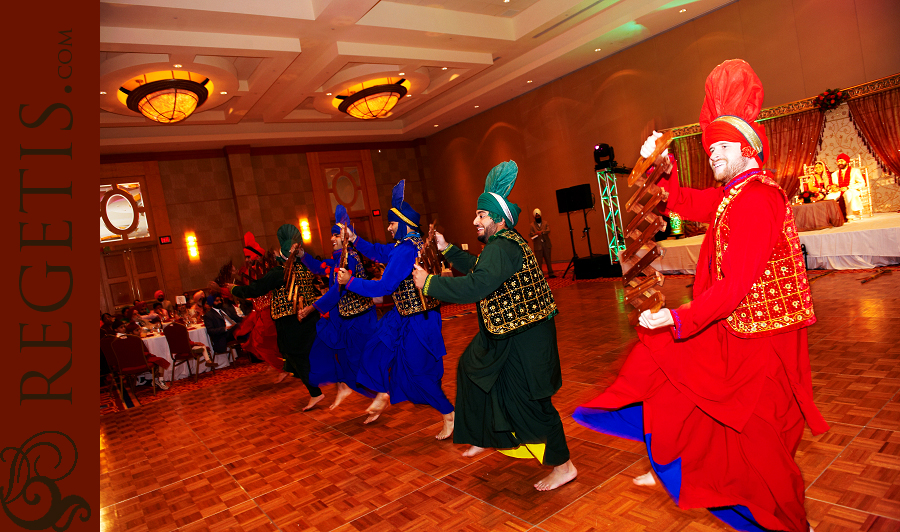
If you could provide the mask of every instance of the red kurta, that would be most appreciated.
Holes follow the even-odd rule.
[[[277,336],[275,324],[271,317],[270,306],[270,294],[261,297],[252,299],[255,308],[237,327],[234,333],[235,337],[250,333],[248,340],[242,344],[242,348],[261,358],[268,364],[275,369],[283,371],[284,361],[277,347]]]
[[[677,326],[652,331],[638,327],[639,339],[613,385],[584,407],[614,409],[638,402],[644,402],[644,432],[652,435],[652,456],[658,464],[667,464],[681,457],[682,479],[678,506],[684,508],[747,505],[760,525],[773,530],[807,531],[803,479],[793,458],[800,441],[805,419],[815,435],[829,428],[814,404],[805,328],[761,337],[739,338],[727,327],[725,319],[733,312],[765,270],[784,224],[785,200],[780,191],[758,182],[749,183],[731,204],[729,241],[722,262],[723,280],[715,280],[715,230],[708,230],[702,244],[693,287],[693,301],[673,311]],[[712,223],[729,187],[701,190],[679,188],[676,169],[670,179],[660,184],[670,192],[668,208],[686,219]],[[732,185],[747,177],[746,172],[733,180]]]

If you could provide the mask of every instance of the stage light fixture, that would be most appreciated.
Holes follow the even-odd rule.
[[[599,170],[607,168],[611,168],[615,166],[614,155],[614,148],[607,144],[604,143],[595,145],[594,151],[595,170]]]

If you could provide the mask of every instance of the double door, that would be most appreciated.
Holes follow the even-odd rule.
[[[163,287],[159,256],[156,246],[147,246],[100,253],[101,286],[100,305],[103,312],[115,313],[121,307],[132,304],[134,300],[148,301],[152,299],[155,292]]]

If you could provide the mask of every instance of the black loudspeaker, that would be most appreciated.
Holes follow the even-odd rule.
[[[583,184],[567,188],[556,190],[557,201],[559,213],[564,213],[593,208],[593,198],[591,191],[590,184]]]
[[[623,277],[620,263],[611,264],[609,255],[592,255],[594,256],[574,259],[574,273],[575,279],[593,279],[601,277],[608,278]]]

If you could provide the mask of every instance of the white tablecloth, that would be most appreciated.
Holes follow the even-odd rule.
[[[166,338],[162,335],[156,335],[147,337],[142,339],[149,352],[154,355],[165,359],[173,363],[172,356],[167,343]],[[189,336],[192,341],[202,343],[210,348],[210,356],[212,356],[211,347],[211,343],[207,331],[205,327],[201,326],[192,329],[189,326]],[[187,363],[178,366],[175,370],[175,380],[190,377],[187,367]],[[219,367],[224,367],[229,364],[227,356],[219,356],[215,361],[219,363]],[[200,366],[200,373],[209,371],[209,367],[201,361]],[[171,367],[165,371],[165,381],[171,380]],[[191,372],[195,371],[195,364],[192,360],[191,365]],[[146,381],[150,380],[149,371],[146,375]]]

